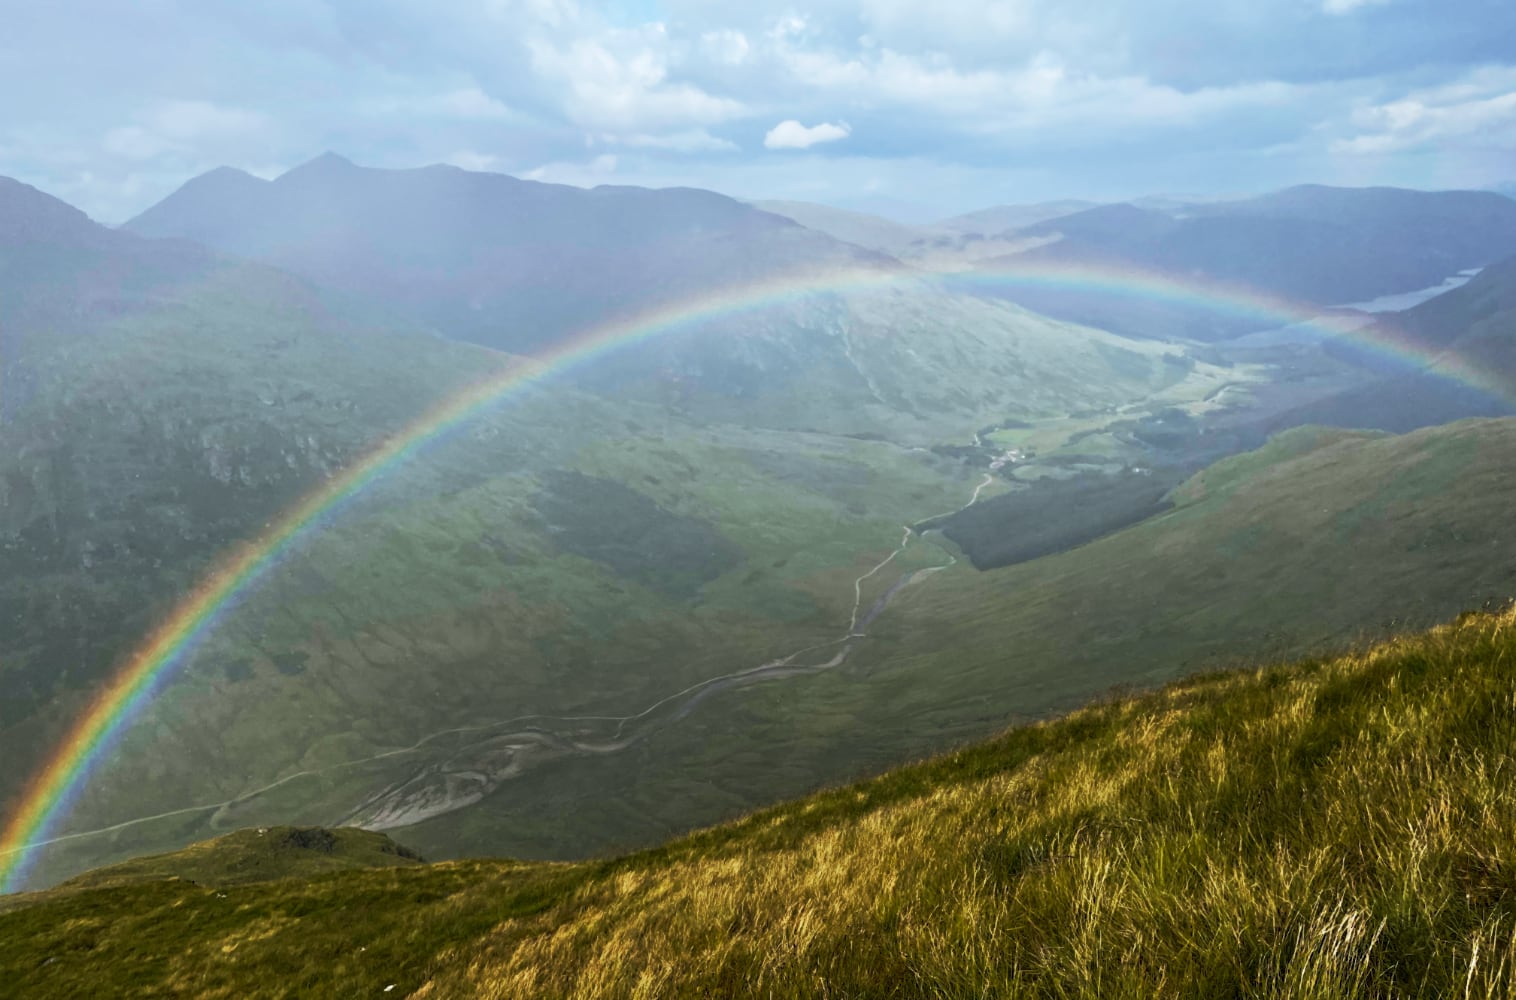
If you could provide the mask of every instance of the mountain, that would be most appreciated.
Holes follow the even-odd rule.
[[[800,201],[762,200],[750,203],[757,209],[790,219],[804,227],[824,233],[844,242],[899,257],[907,253],[914,242],[934,231],[929,227],[905,224],[879,216],[836,208],[832,206]]]
[[[1384,377],[1289,412],[1280,418],[1283,422],[1313,422],[1384,429],[1398,432],[1473,416],[1501,416],[1516,413],[1516,256],[1487,267],[1467,283],[1403,312],[1381,315],[1370,329],[1371,337],[1414,346],[1415,362],[1387,361],[1356,346],[1336,345],[1330,349],[1366,367],[1384,371]],[[1423,368],[1425,358],[1436,359]]]
[[[159,859],[134,883],[13,898],[0,916],[0,970],[21,996],[198,996],[351,995],[442,996],[841,995],[1388,997],[1509,995],[1516,983],[1508,948],[1510,798],[1501,764],[1515,736],[1507,665],[1516,652],[1516,615],[1461,616],[1456,623],[1343,657],[1197,678],[1150,693],[1117,695],[1058,720],[1014,728],[992,740],[852,786],[839,787],[635,854],[572,865],[487,861],[345,872],[221,887],[161,877],[194,862]]]
[[[757,327],[709,325],[833,361],[791,367],[756,384],[769,422],[706,419],[722,398],[700,400],[698,386],[661,402],[551,379],[507,396],[389,466],[282,548],[255,585],[219,613],[80,791],[31,877],[44,886],[99,865],[251,826],[362,826],[390,831],[431,858],[486,853],[579,858],[640,845],[993,731],[1011,714],[1045,715],[1122,680],[1150,682],[1213,659],[1232,640],[1269,654],[1311,652],[1385,621],[1438,617],[1510,589],[1498,506],[1516,445],[1503,422],[1383,441],[1350,435],[1321,452],[1273,454],[1244,488],[1197,498],[1124,530],[981,575],[937,531],[905,528],[1063,472],[1051,453],[1092,443],[1105,428],[1267,387],[1259,374],[1198,361],[1171,344],[1125,340],[946,291],[915,278],[813,304],[778,302]],[[69,221],[68,240],[30,300],[72,303],[78,337],[28,336],[29,395],[0,428],[1,634],[0,794],[8,805],[121,663],[217,565],[313,490],[339,485],[380,442],[403,440],[420,416],[484,377],[505,377],[521,359],[433,334],[266,264],[91,226],[45,200],[25,210]],[[59,289],[116,288],[115,273],[154,275],[132,299],[71,300]],[[986,471],[994,450],[1014,446],[1050,456]],[[676,336],[648,346],[681,361]],[[1261,587],[1292,595],[1257,608]],[[44,259],[24,242],[6,260]],[[1369,562],[1366,586],[1340,574]],[[1091,641],[1066,641],[1076,619]],[[1403,514],[1404,496],[1429,498]]]
[[[661,336],[640,338],[574,370],[579,384],[614,399],[677,407],[692,419],[848,433],[881,433],[923,441],[1047,405],[1056,394],[1074,409],[1112,395],[1133,398],[1173,377],[1163,353],[1097,331],[1079,330],[981,297],[958,294],[881,253],[861,248],[710,191],[608,187],[585,190],[445,167],[398,171],[362,168],[329,154],[266,183],[226,169],[202,176],[126,225],[133,234],[195,238],[228,253],[253,257],[455,339],[511,350],[538,350],[652,308],[692,311],[696,321],[669,323]],[[798,283],[813,294],[787,294]]]
[[[475,829],[461,814],[523,774],[592,759],[602,745],[639,753],[648,731],[680,723],[735,673],[845,639],[883,597],[857,580],[899,543],[903,525],[966,502],[981,473],[924,445],[965,439],[992,422],[1128,406],[1156,389],[1200,397],[1218,374],[1164,344],[1139,344],[1035,316],[1013,306],[951,296],[922,280],[841,295],[821,305],[777,302],[753,333],[785,362],[753,385],[769,424],[742,422],[741,400],[670,379],[650,401],[549,379],[510,394],[378,476],[277,558],[257,586],[217,621],[79,797],[62,834],[127,824],[105,837],[76,837],[44,857],[45,879],[224,831],[230,816],[274,825],[312,814],[327,825],[359,812],[374,825],[431,817]],[[1,801],[9,805],[112,674],[228,554],[261,537],[283,510],[356,469],[378,444],[414,431],[421,416],[483,379],[506,377],[522,359],[413,328],[408,317],[193,242],[107,230],[36,190],[12,185],[0,227],[0,330],[15,338],[5,373],[19,379],[0,430],[0,649]],[[711,361],[673,335],[646,349],[687,370]],[[625,816],[602,829],[606,838],[642,836],[639,817]],[[166,827],[136,819],[190,807]],[[447,774],[448,788],[434,797],[427,774]],[[538,719],[529,735],[511,728],[522,716]],[[440,751],[464,771],[433,768]],[[205,185],[245,183],[224,172]],[[734,331],[718,317],[704,333]]]
[[[1097,203],[1083,200],[1067,199],[1040,203],[993,206],[938,221],[934,227],[961,233],[977,233],[983,235],[997,235],[1026,228],[1051,219],[1065,217],[1097,207]]]
[[[1016,234],[1011,222],[1043,218],[1035,206],[1026,206],[1024,211],[1015,206],[1004,206],[937,224],[908,225],[885,218],[813,203],[789,201],[760,201],[755,206],[846,242],[885,253],[916,268],[935,273],[953,273],[972,269],[978,261],[1019,252],[1047,241],[1041,237],[1024,238]],[[1050,203],[1046,211],[1082,203]],[[999,228],[981,230],[976,227],[981,216],[985,224]]]
[[[1429,350],[1451,353],[1490,378],[1505,392],[1516,390],[1516,254],[1483,269],[1466,284],[1385,320],[1391,327],[1409,336]]]
[[[514,351],[537,348],[614,316],[635,314],[653,306],[724,285],[766,280],[817,268],[890,267],[893,262],[710,191],[604,186],[588,190],[442,166],[411,170],[364,169],[330,152],[269,182],[223,168],[189,181],[179,190],[123,226],[139,235],[187,237],[224,251],[261,260],[368,301],[380,302],[451,336]]]
[[[1434,286],[1461,270],[1485,266],[1516,251],[1516,202],[1493,193],[1469,191],[1426,192],[1384,188],[1347,189],[1311,185],[1244,200],[1195,204],[1179,215],[1130,205],[1102,207],[1030,226],[1019,235],[1052,240],[1020,254],[981,262],[983,269],[1039,267],[1137,269],[1317,306],[1364,301],[1382,295]],[[1017,295],[1017,300],[1049,314],[1139,335],[1182,334],[1210,339],[1248,331],[1233,320],[1188,308],[1166,307],[1123,317],[1124,301],[1090,294],[1033,292]]]
[[[0,177],[0,294],[5,320],[0,326],[0,419],[14,413],[30,395],[35,374],[32,363],[41,353],[85,342],[102,317],[126,316],[151,306],[156,297],[188,281],[201,280],[219,265],[214,253],[181,241],[147,241],[100,227],[77,210],[11,178]]]

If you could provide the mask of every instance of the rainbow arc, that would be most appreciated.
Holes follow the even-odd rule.
[[[451,430],[519,392],[618,349],[677,330],[822,294],[873,290],[931,279],[894,272],[851,270],[751,284],[665,306],[596,327],[445,399],[282,513],[260,537],[224,554],[199,584],[124,661],[78,717],[27,786],[0,832],[0,892],[15,891],[23,884],[38,851],[65,820],[91,776],[146,705],[158,697],[217,624],[290,553],[375,480]],[[1487,393],[1499,390],[1456,359],[1435,355],[1379,324],[1365,328],[1319,309],[1221,286],[1184,281],[1140,271],[1087,267],[1025,267],[953,276],[953,280],[996,290],[1035,288],[1126,295],[1204,309],[1276,325],[1306,324],[1331,337],[1351,339],[1410,364],[1431,368]]]

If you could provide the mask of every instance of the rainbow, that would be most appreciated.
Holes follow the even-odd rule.
[[[92,774],[140,712],[157,697],[207,635],[286,556],[344,505],[382,475],[450,431],[519,391],[611,351],[676,330],[826,293],[934,287],[936,279],[913,272],[854,269],[743,285],[617,320],[568,338],[531,359],[521,359],[444,400],[284,512],[258,538],[223,555],[215,567],[124,662],[79,717],[24,790],[0,833],[0,893],[20,889],[39,851],[69,812]],[[998,291],[1020,287],[1134,296],[1277,325],[1307,324],[1330,336],[1350,338],[1416,367],[1437,367],[1440,372],[1489,393],[1479,374],[1374,324],[1372,334],[1318,309],[1223,286],[1203,284],[1135,270],[1057,266],[958,274],[951,278]]]

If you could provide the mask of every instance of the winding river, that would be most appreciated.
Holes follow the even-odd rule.
[[[731,690],[834,670],[845,664],[868,629],[904,589],[956,564],[956,556],[906,525],[899,544],[887,556],[853,581],[854,600],[847,630],[833,640],[799,649],[773,660],[695,683],[627,716],[524,716],[487,724],[440,730],[406,746],[366,757],[291,774],[235,798],[141,817],[93,830],[67,834],[31,845],[42,846],[108,835],[156,821],[207,813],[210,828],[221,831],[248,824],[241,818],[258,807],[272,793],[295,782],[413,755],[434,758],[331,818],[327,825],[383,830],[409,825],[472,805],[526,771],[558,759],[613,754],[633,746],[661,728],[686,718],[708,699]],[[890,566],[912,544],[932,544],[947,558],[943,563],[903,573],[865,609],[864,583]],[[994,477],[987,473],[958,511],[975,504]],[[461,744],[447,751],[444,743],[455,739]]]

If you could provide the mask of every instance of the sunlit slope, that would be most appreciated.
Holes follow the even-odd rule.
[[[1427,626],[1461,610],[1516,597],[1516,543],[1505,513],[1516,479],[1516,420],[1470,422],[1399,437],[1305,428],[1205,472],[1181,491],[1173,513],[1064,553],[983,574],[961,565],[902,591],[845,669],[708,700],[697,715],[656,733],[627,754],[571,762],[529,774],[470,809],[399,831],[395,834],[431,858],[449,849],[483,854],[505,828],[522,851],[549,851],[556,857],[653,843],[689,824],[711,822],[832,782],[877,773],[902,760],[986,736],[1012,719],[1034,719],[1074,707],[1116,684],[1156,684],[1196,670],[1337,650],[1358,639]]]
[[[1516,615],[1478,616],[1338,659],[1210,676],[1140,696],[1118,698],[862,784],[836,789],[619,860],[568,866],[465,862],[214,889],[163,880],[45,898],[0,916],[0,961],[8,984],[28,995],[279,996],[296,994],[449,997],[859,996],[1498,997],[1516,992],[1516,943],[1509,915],[1515,806],[1507,793],[1509,748],[1516,736],[1509,664],[1516,651]]]

